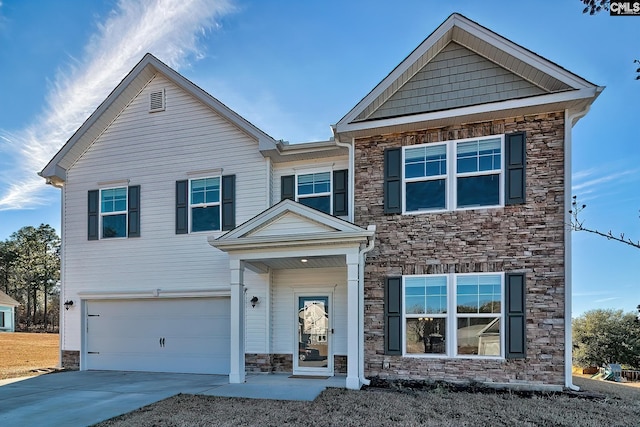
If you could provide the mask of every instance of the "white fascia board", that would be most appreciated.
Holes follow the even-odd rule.
[[[439,41],[454,25],[459,15],[453,14],[432,33],[392,71],[370,92],[350,111],[339,121],[336,127],[352,122],[363,110],[376,99],[391,85],[429,49]]]
[[[474,22],[458,17],[455,25],[461,29],[469,33],[494,46],[498,49],[521,60],[544,73],[576,89],[584,89],[596,87],[593,84],[554,63],[490,30]]]
[[[419,122],[427,122],[465,116],[471,116],[485,113],[516,109],[548,104],[567,103],[572,101],[594,99],[599,95],[601,88],[597,87],[592,88],[568,91],[527,98],[503,101],[484,104],[447,110],[417,114],[413,115],[359,122],[336,125],[336,132],[339,134],[349,132],[355,132],[370,129],[398,126]]]
[[[154,65],[159,71],[183,89],[203,103],[215,110],[241,130],[258,141],[260,151],[276,148],[276,141],[271,137],[217,99],[171,68],[152,56]]]
[[[76,131],[71,137],[60,149],[42,170],[39,175],[45,178],[56,177],[64,181],[66,178],[66,170],[64,177],[59,175],[59,163],[69,152],[73,147],[83,136],[109,108],[112,104],[140,74],[144,68],[150,65],[156,69],[156,63],[161,63],[152,54],[147,53],[113,90],[107,97],[98,107]]]
[[[271,248],[284,247],[304,247],[328,245],[358,245],[367,241],[375,234],[371,231],[364,231],[360,232],[333,232],[301,234],[286,236],[260,236],[241,238],[228,241],[217,240],[210,237],[208,239],[209,244],[225,252],[236,251],[242,251]]]
[[[291,200],[286,199],[282,201],[261,213],[232,230],[216,239],[212,237],[209,238],[210,243],[217,241],[228,241],[240,238],[245,235],[262,228],[288,212],[297,214],[304,218],[338,230],[338,232],[360,232],[365,230],[355,225],[343,220],[321,212]]]

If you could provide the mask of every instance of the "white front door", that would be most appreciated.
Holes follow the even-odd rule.
[[[333,355],[331,349],[332,328],[331,323],[331,307],[332,303],[330,294],[315,293],[313,294],[296,294],[295,299],[296,304],[295,317],[295,342],[296,348],[294,352],[294,373],[311,375],[316,374],[333,374]]]

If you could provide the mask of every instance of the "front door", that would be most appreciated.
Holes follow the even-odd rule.
[[[301,374],[332,374],[333,369],[331,347],[330,302],[330,295],[296,295],[297,306],[296,315],[296,350],[294,360],[294,372]]]

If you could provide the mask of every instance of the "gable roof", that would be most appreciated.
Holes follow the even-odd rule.
[[[19,306],[20,304],[19,302],[12,298],[2,291],[0,291],[0,306]]]
[[[430,35],[384,79],[333,127],[335,135],[344,139],[375,134],[399,132],[510,116],[588,107],[603,89],[550,61],[524,48],[455,12]]]
[[[272,150],[276,147],[276,141],[272,138],[212,96],[149,53],[147,53],[142,59],[125,77],[64,145],[39,174],[46,179],[48,184],[61,185],[66,179],[66,171],[75,163],[97,138],[158,73],[162,74],[166,78],[216,112],[257,141],[260,150],[264,152]]]
[[[266,247],[303,246],[326,244],[346,244],[360,242],[365,242],[374,235],[374,231],[365,229],[336,217],[324,213],[289,199],[285,199],[225,234],[217,238],[208,237],[209,244],[226,252],[237,250],[257,249]]]

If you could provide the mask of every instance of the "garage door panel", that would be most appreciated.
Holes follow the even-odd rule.
[[[209,298],[183,299],[144,300],[111,300],[87,302],[87,327],[85,332],[87,369],[228,374],[230,363],[230,307],[229,298]]]

